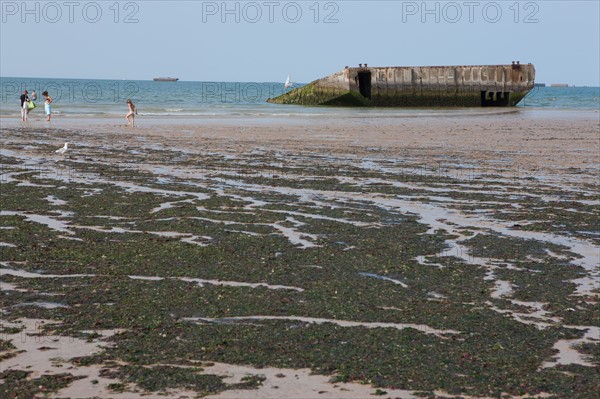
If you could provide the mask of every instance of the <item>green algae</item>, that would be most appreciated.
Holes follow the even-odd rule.
[[[561,232],[592,228],[588,214],[593,207],[579,203],[546,202],[528,197],[510,198],[504,194],[461,191],[461,187],[485,183],[493,174],[480,179],[438,173],[431,176],[407,168],[399,175],[352,167],[351,162],[316,166],[313,158],[296,157],[294,169],[270,166],[272,153],[248,156],[259,177],[244,173],[246,166],[231,166],[217,154],[197,158],[207,165],[198,178],[157,183],[156,176],[141,168],[102,167],[66,160],[73,176],[87,176],[91,179],[56,181],[50,173],[32,172],[19,178],[55,187],[32,187],[3,182],[0,197],[2,209],[51,216],[66,223],[73,234],[57,231],[19,216],[3,216],[0,234],[0,241],[18,245],[1,249],[7,267],[45,274],[89,274],[94,276],[32,279],[6,275],[2,280],[30,292],[4,291],[0,303],[8,321],[24,317],[59,320],[64,324],[44,327],[45,333],[99,340],[101,336],[84,330],[127,329],[113,337],[101,354],[72,360],[79,365],[99,364],[118,380],[112,387],[121,392],[133,383],[151,391],[183,387],[203,393],[240,388],[225,384],[216,376],[203,376],[194,368],[198,361],[214,361],[263,367],[310,368],[340,381],[361,381],[381,389],[398,388],[429,392],[442,389],[454,395],[491,396],[550,393],[556,396],[593,397],[595,376],[589,367],[572,365],[540,370],[539,366],[554,355],[553,344],[560,339],[580,339],[583,332],[560,325],[598,325],[598,305],[585,298],[572,296],[576,284],[569,282],[584,275],[584,270],[570,263],[578,257],[565,247],[536,240],[524,240],[473,228],[462,243],[473,257],[495,262],[495,278],[512,283],[511,298],[490,298],[495,283],[485,279],[490,269],[449,251],[445,242],[453,237],[445,231],[431,232],[418,216],[356,200],[333,201],[324,197],[302,200],[298,195],[282,194],[287,189],[369,194],[385,197],[407,196],[416,203],[432,203],[427,188],[453,187],[443,195],[459,201],[473,201],[463,211],[498,210],[490,215],[503,221],[541,220],[538,225],[526,224],[513,228],[559,232],[549,226],[564,220]],[[291,320],[236,320],[227,318],[258,315],[308,317],[366,322],[411,323],[428,326],[418,329],[343,327],[332,323],[314,324]],[[527,307],[511,303],[509,299],[543,303],[548,316],[564,320],[543,330],[493,310],[488,303],[508,311],[527,312]],[[422,190],[379,184],[342,183],[338,176],[413,183]],[[272,227],[275,223],[297,231],[316,246],[301,247]],[[178,162],[176,151],[153,151],[147,162],[194,163],[194,156]],[[180,280],[182,278],[287,286],[295,289],[274,289],[268,286],[231,286]],[[204,246],[187,243],[175,236],[158,236],[150,232],[171,232],[205,237]],[[125,182],[160,190],[171,190],[174,194],[139,192],[109,183]],[[48,300],[47,293],[66,307],[53,309],[19,304]],[[441,337],[427,333],[426,328],[458,331]],[[580,349],[597,359],[597,345],[585,344]],[[226,184],[229,180],[265,188],[248,192],[243,186]],[[57,207],[44,199],[51,194],[67,202]],[[245,383],[250,388],[260,385],[261,377],[250,377]],[[403,282],[405,286],[359,273],[368,273]],[[125,151],[110,152],[117,160],[132,156]],[[542,185],[527,189],[540,195],[548,189]],[[153,213],[162,203],[184,201]],[[416,262],[420,255],[440,267]],[[502,186],[495,182],[484,187],[496,191]],[[154,280],[131,279],[131,275],[158,278]],[[100,175],[109,181],[95,182],[91,177]],[[9,157],[7,164],[18,166],[21,162]],[[100,189],[89,196],[80,195],[93,188]],[[103,232],[74,226],[101,227]],[[58,215],[56,210],[69,211],[72,215]],[[205,200],[188,192],[209,195]],[[509,185],[510,190],[521,190],[519,185]],[[124,229],[123,233],[109,232],[113,228]],[[302,178],[292,177],[305,168]],[[517,213],[511,204],[522,205]],[[128,364],[117,368],[116,361]]]
[[[39,395],[47,395],[69,385],[74,381],[84,377],[74,376],[68,373],[49,375],[43,375],[39,378],[31,379],[27,378],[32,372],[13,369],[5,370],[0,373],[0,380],[4,382],[0,386],[0,396],[4,398],[19,399],[29,399],[33,397],[39,397]]]
[[[0,352],[3,352],[15,349],[17,348],[11,343],[11,341],[4,340],[0,340]]]
[[[222,377],[212,375],[200,374],[202,368],[184,368],[164,366],[145,367],[141,366],[122,366],[117,371],[109,370],[105,370],[99,374],[105,378],[118,379],[135,384],[145,390],[151,392],[163,391],[167,389],[181,388],[187,390],[193,390],[202,396],[217,393],[223,391],[228,386],[222,382]]]
[[[480,91],[456,88],[452,87],[445,89],[424,89],[418,86],[408,89],[392,91],[379,90],[375,87],[370,97],[365,97],[355,90],[324,86],[315,81],[274,98],[267,99],[269,103],[285,104],[314,105],[349,106],[409,107],[479,107],[483,105]],[[508,105],[513,106],[519,103],[528,91],[522,92],[511,92]]]

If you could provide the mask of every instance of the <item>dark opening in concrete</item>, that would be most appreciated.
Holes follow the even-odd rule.
[[[360,94],[364,97],[371,99],[371,72],[367,71],[363,72],[358,72],[359,88]]]
[[[481,91],[481,106],[506,106],[509,104],[510,92],[501,92]]]

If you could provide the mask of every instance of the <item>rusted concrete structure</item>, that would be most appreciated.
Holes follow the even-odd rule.
[[[449,106],[468,107],[491,106],[514,106],[534,87],[535,69],[533,65],[514,62],[510,65],[453,66],[391,67],[373,67],[361,66],[356,68],[350,67],[267,101],[272,103],[314,105],[360,106],[407,107],[430,107]]]

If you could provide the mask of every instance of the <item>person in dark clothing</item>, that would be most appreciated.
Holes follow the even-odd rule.
[[[28,120],[28,115],[29,111],[28,107],[28,103],[30,100],[28,96],[28,92],[26,89],[20,97],[21,105],[21,113],[22,121],[25,121],[24,122]]]

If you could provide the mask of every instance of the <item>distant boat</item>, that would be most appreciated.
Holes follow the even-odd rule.
[[[284,88],[289,88],[293,86],[293,83],[291,81],[290,75],[288,74],[287,78],[284,84]]]
[[[179,78],[169,77],[157,77],[153,79],[154,81],[167,82],[175,82],[179,80]]]

